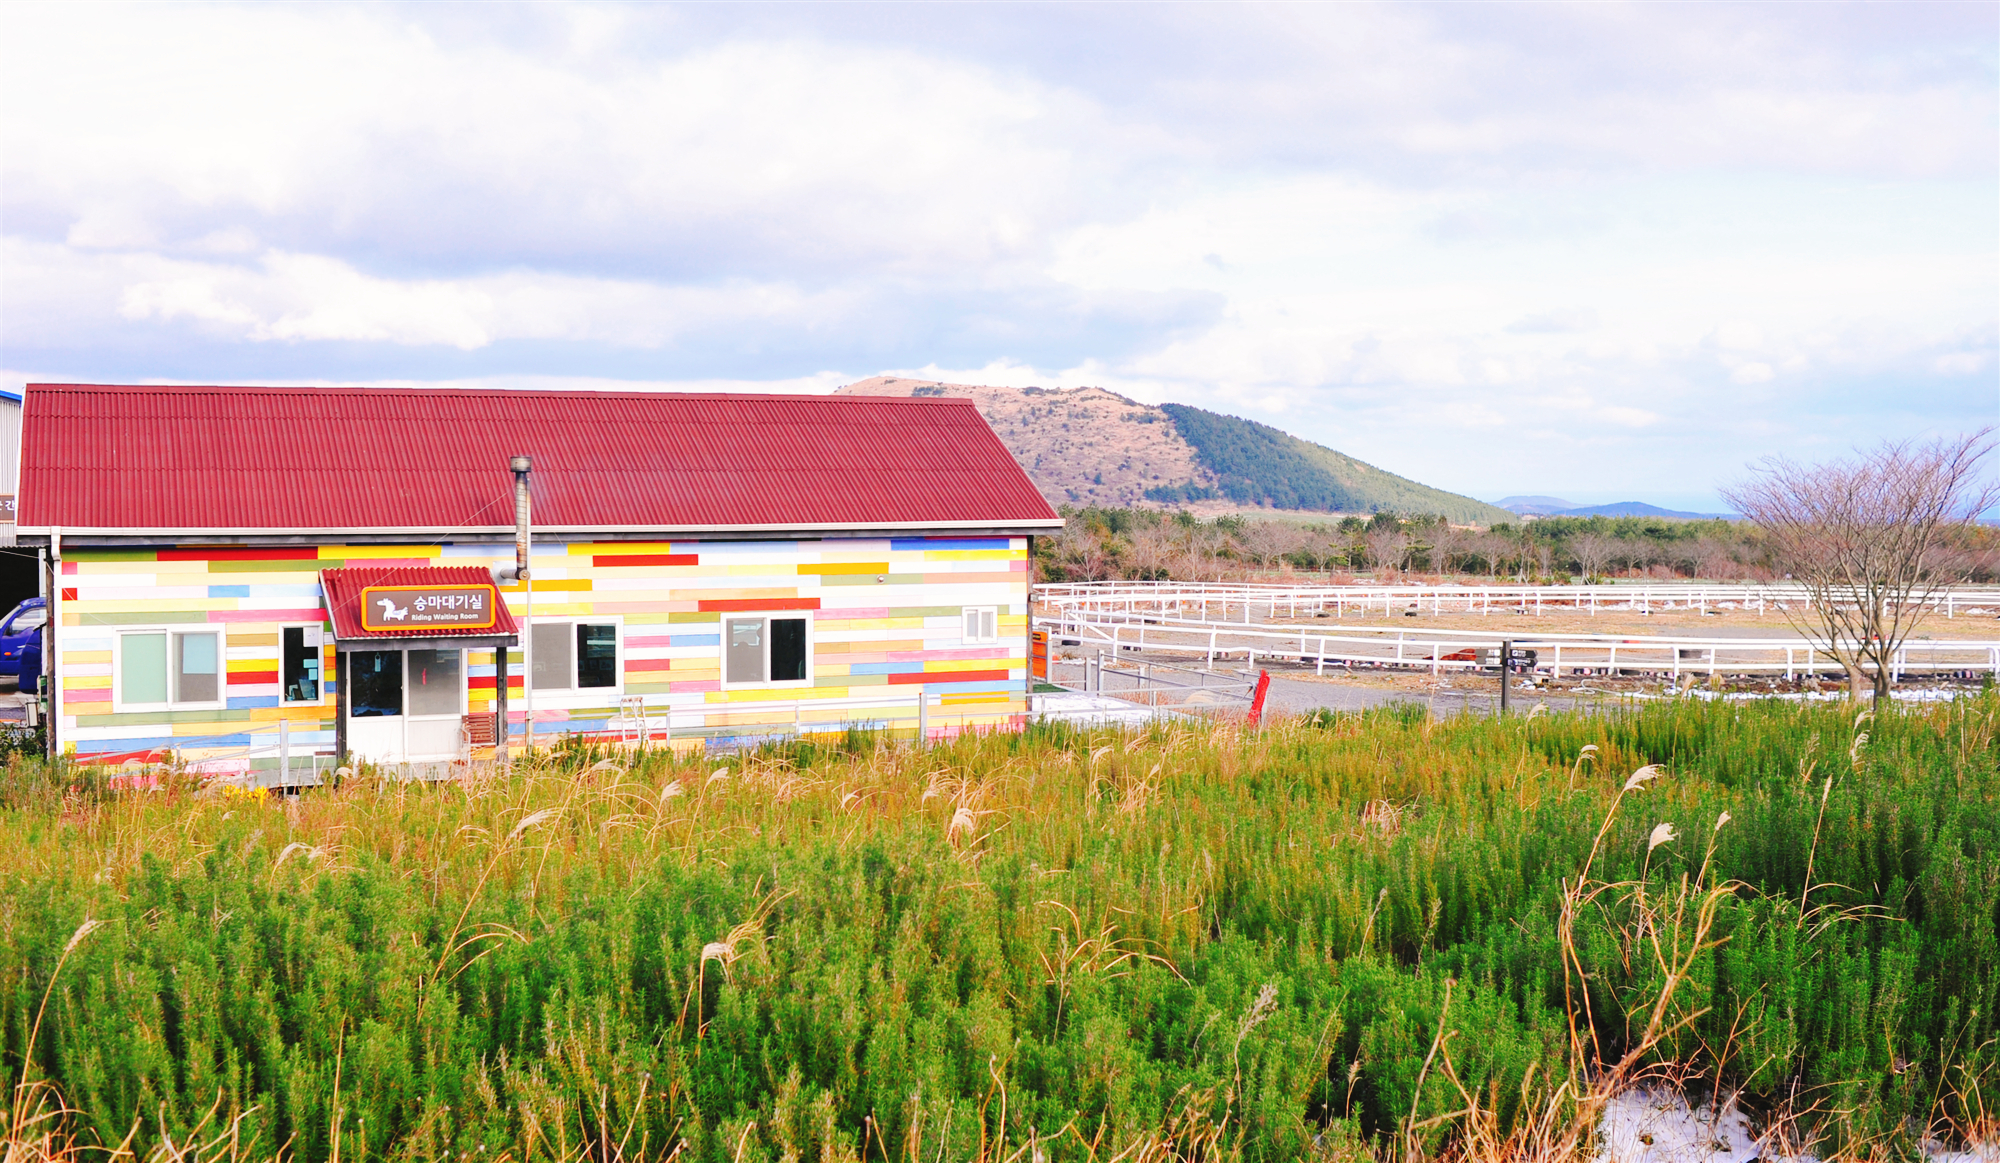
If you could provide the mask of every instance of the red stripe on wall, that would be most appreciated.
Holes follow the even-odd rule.
[[[698,603],[699,612],[735,612],[768,610],[777,611],[801,611],[818,610],[820,606],[819,598],[768,598],[764,599],[725,599],[703,600]]]
[[[63,588],[61,592],[61,601],[68,602],[78,601],[78,588]]]
[[[918,685],[922,684],[979,681],[1006,681],[1010,672],[1003,670],[933,672],[891,674],[887,676],[889,685]]]
[[[317,547],[230,548],[165,549],[158,551],[157,560],[164,561],[235,560],[315,560],[319,556]]]
[[[699,555],[694,553],[678,554],[593,555],[592,564],[597,567],[614,566],[693,566],[699,564]]]
[[[672,659],[639,659],[627,661],[626,668],[627,672],[645,672],[670,670],[672,666]]]
[[[229,673],[227,685],[275,684],[280,680],[277,670],[269,671],[246,671]]]

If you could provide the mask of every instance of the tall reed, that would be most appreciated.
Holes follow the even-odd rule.
[[[1329,715],[1252,730],[1195,723],[1134,734],[1050,728],[919,749],[859,733],[722,759],[616,755],[581,747],[439,787],[361,778],[293,799],[228,797],[171,780],[158,792],[117,792],[74,771],[17,761],[0,775],[0,1067],[51,1087],[38,1124],[13,1116],[9,1152],[43,1141],[143,1154],[209,1142],[239,1158],[491,1157],[584,1159],[1277,1159],[1475,1151],[1571,1157],[1588,1151],[1593,1102],[1651,1070],[1803,1110],[1826,1152],[1964,1134],[2000,1105],[1994,1066],[2000,993],[2000,767],[1992,699],[1882,715],[1867,734],[1837,710],[1675,703],[1624,716],[1436,721],[1401,714]],[[63,951],[86,918],[101,930]]]

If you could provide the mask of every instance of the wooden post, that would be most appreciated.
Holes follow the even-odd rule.
[[[1499,653],[1500,673],[1500,689],[1499,712],[1503,716],[1508,713],[1510,705],[1509,677],[1512,646],[1511,640],[1501,640]]]
[[[349,718],[351,703],[351,677],[348,673],[350,652],[341,650],[336,644],[335,657],[336,703],[335,742],[335,767],[346,764],[348,752]]]
[[[510,762],[509,731],[508,715],[510,667],[509,647],[504,641],[495,646],[495,664],[496,677],[494,710],[495,728],[495,744],[494,759],[497,764],[506,765]]]

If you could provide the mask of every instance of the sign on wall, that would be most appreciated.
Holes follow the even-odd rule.
[[[361,592],[361,625],[366,631],[389,631],[419,629],[488,629],[496,624],[497,592],[493,585],[405,585],[366,587]]]

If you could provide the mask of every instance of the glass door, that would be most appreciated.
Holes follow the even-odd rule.
[[[414,760],[457,758],[466,687],[461,650],[412,650],[406,652],[406,687],[408,694],[408,713],[406,717],[406,758]]]
[[[338,677],[348,685],[349,711],[349,749],[360,758],[380,762],[400,762],[404,757],[404,689],[403,650],[352,651],[346,655],[347,673]]]
[[[349,747],[356,755],[378,762],[432,761],[457,758],[466,687],[462,651],[413,649],[351,652],[347,657],[350,674]]]

